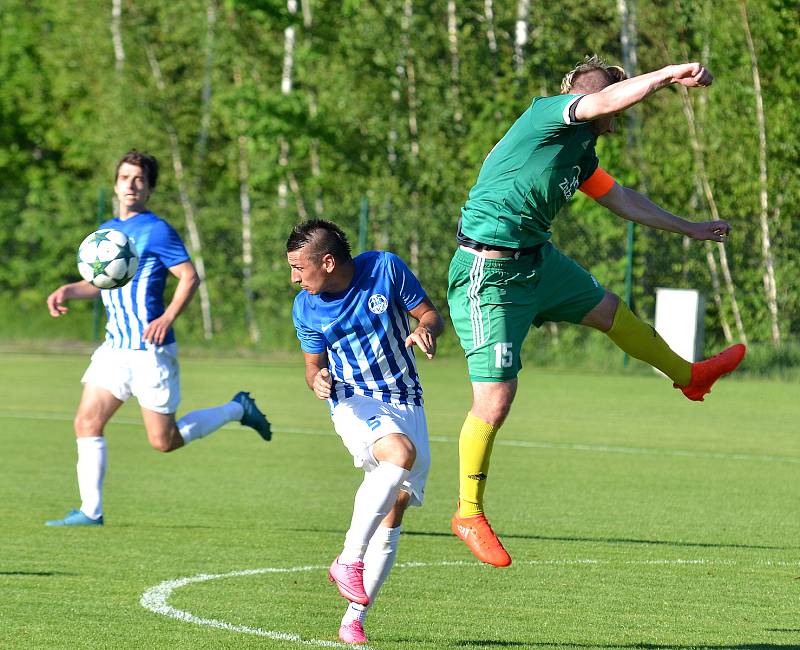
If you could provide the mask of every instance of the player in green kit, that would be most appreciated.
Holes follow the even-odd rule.
[[[701,401],[719,377],[734,370],[745,355],[745,345],[738,344],[705,361],[690,363],[673,352],[651,326],[638,319],[618,296],[606,290],[592,275],[552,245],[550,227],[555,216],[579,189],[620,217],[656,229],[679,233],[697,240],[723,241],[731,229],[726,221],[691,222],[667,212],[636,191],[620,185],[600,167],[594,147],[599,136],[613,132],[615,116],[664,86],[677,83],[690,88],[710,86],[714,78],[699,62],[674,65],[629,79],[621,68],[608,65],[596,57],[588,57],[562,80],[562,95],[536,98],[487,156],[462,212],[457,238],[459,244],[450,266],[448,297],[452,320],[466,355],[474,398],[459,439],[459,505],[450,526],[480,560],[495,566],[508,566],[512,560],[494,533],[483,512],[483,497],[494,438],[509,412],[517,389],[521,347],[532,324],[538,327],[547,321],[562,321],[590,326],[607,334],[623,351],[663,371],[689,399]]]

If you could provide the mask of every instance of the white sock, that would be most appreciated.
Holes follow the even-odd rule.
[[[347,625],[355,620],[359,620],[363,624],[367,614],[368,606],[366,606],[351,602],[346,610],[341,622],[341,626]]]
[[[395,504],[400,487],[409,474],[409,470],[382,460],[376,468],[366,472],[364,479],[355,496],[354,509],[350,527],[346,535],[344,547],[339,560],[344,563],[351,563],[363,559],[369,543],[380,523]]]
[[[364,588],[369,598],[370,604],[374,603],[382,585],[388,576],[393,566],[397,553],[397,548],[401,530],[399,526],[392,528],[378,526],[370,541],[364,557],[365,570],[363,576]]]
[[[225,424],[232,421],[240,421],[243,415],[243,407],[237,402],[231,401],[220,406],[190,412],[184,415],[176,424],[185,445],[195,440],[204,437],[220,428]]]
[[[359,620],[363,624],[369,609],[375,602],[382,585],[388,576],[395,562],[400,534],[400,526],[391,529],[380,524],[370,540],[364,559],[365,568],[363,576],[365,589],[371,605],[365,606],[355,603],[350,603],[342,619],[341,625],[346,625],[355,620]]]
[[[102,436],[95,437],[76,437],[78,452],[77,473],[81,505],[80,509],[88,518],[97,519],[102,515],[102,485],[105,473],[107,461],[106,439]]]

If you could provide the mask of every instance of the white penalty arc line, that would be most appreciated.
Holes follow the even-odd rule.
[[[267,630],[261,628],[234,624],[219,620],[199,617],[187,611],[180,610],[168,604],[168,600],[175,590],[190,584],[205,582],[216,579],[277,573],[293,573],[326,569],[322,566],[302,566],[286,568],[266,568],[236,571],[220,574],[199,574],[194,576],[165,581],[149,589],[141,596],[140,603],[144,608],[161,615],[195,624],[268,638],[274,640],[328,648],[352,648],[350,644],[318,639],[305,639],[295,633]],[[359,646],[366,650],[370,650],[368,646]]]
[[[559,443],[535,441],[527,441],[499,438],[494,441],[494,446],[551,450],[557,450],[635,455],[677,457],[732,461],[765,462],[800,464],[800,457],[727,452],[716,452],[697,450],[683,450],[679,449],[586,444],[582,443]],[[58,421],[72,421],[74,417],[56,413],[27,413],[0,410],[0,419],[12,419]],[[293,434],[317,436],[335,436],[335,432],[293,427],[288,428],[273,427],[273,432],[281,434]],[[136,426],[143,426],[140,419],[117,417],[112,421],[117,424]],[[456,437],[440,436],[430,436],[430,442],[452,444],[458,441]],[[228,429],[239,428],[239,424],[229,424],[222,427]]]
[[[140,599],[140,604],[146,609],[157,614],[189,623],[268,638],[274,640],[327,648],[351,648],[351,645],[322,639],[305,639],[296,633],[268,630],[257,627],[233,624],[220,620],[200,617],[172,606],[168,602],[174,591],[188,585],[219,579],[270,574],[322,571],[328,568],[323,566],[300,566],[284,568],[269,567],[214,574],[203,573],[193,576],[164,581],[144,592]],[[605,560],[595,559],[551,559],[549,560],[531,560],[516,562],[517,565],[547,566],[580,565],[640,565],[673,566],[720,565],[729,566],[738,564],[737,560],[700,559]],[[398,563],[395,568],[458,567],[470,567],[489,570],[488,566],[472,561],[441,561],[439,562],[414,562]],[[800,562],[757,560],[753,564],[784,567],[799,567]],[[366,645],[361,645],[362,650],[374,650]]]

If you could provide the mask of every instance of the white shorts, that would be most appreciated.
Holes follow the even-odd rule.
[[[360,467],[369,472],[379,464],[372,454],[372,448],[375,442],[389,434],[400,433],[406,436],[413,444],[416,450],[416,459],[408,477],[401,489],[411,495],[410,505],[421,506],[424,498],[424,492],[431,461],[427,425],[423,406],[395,404],[388,404],[376,399],[359,395],[355,395],[338,403],[331,411],[331,415],[335,429],[352,455],[355,467]]]
[[[163,414],[175,413],[180,401],[180,376],[177,355],[177,344],[173,343],[165,346],[156,346],[143,350],[137,350],[114,348],[105,343],[93,353],[89,366],[81,379],[82,383],[95,385],[108,391],[124,403],[133,394],[143,408]]]

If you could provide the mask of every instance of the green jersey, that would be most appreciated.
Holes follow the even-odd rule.
[[[527,248],[551,239],[550,226],[556,215],[583,182],[599,167],[595,150],[596,138],[585,123],[574,121],[574,106],[582,95],[560,95],[534,98],[531,105],[510,128],[485,159],[476,182],[462,211],[461,234],[470,239],[487,245],[510,248]]]

